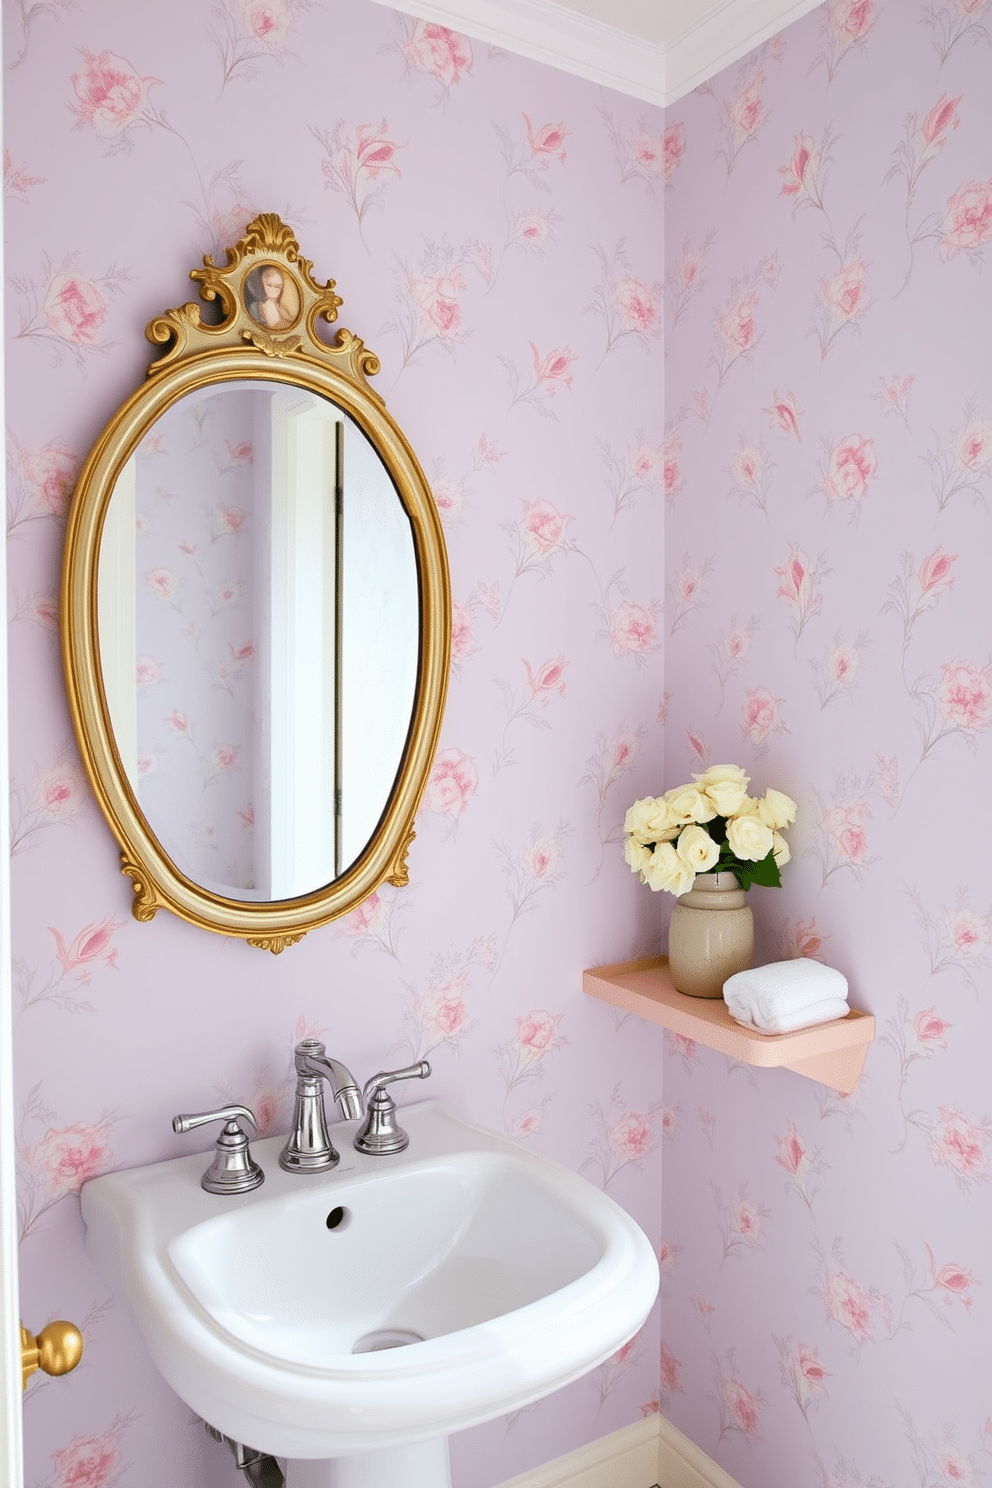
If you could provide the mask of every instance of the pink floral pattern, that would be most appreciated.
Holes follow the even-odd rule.
[[[960,659],[944,664],[941,669],[941,677],[936,689],[936,698],[946,728],[971,733],[987,729],[992,721],[992,664],[982,667]]]
[[[78,128],[89,126],[101,140],[111,141],[126,133],[133,124],[141,122],[147,101],[149,88],[160,80],[152,77],[141,77],[129,62],[109,51],[96,54],[83,50],[83,69],[70,77],[77,101],[70,106],[75,114]]]
[[[824,65],[827,73],[828,81],[832,82],[840,65],[851,50],[863,48],[874,27],[876,17],[874,0],[830,0],[825,9],[821,48],[814,62]]]
[[[971,1271],[953,1262],[948,1262],[938,1268],[932,1249],[926,1245],[932,1287],[944,1306],[949,1308],[956,1301],[960,1303],[969,1311],[972,1305],[971,1289],[976,1283]]]
[[[397,297],[395,316],[384,329],[398,335],[402,349],[402,369],[410,366],[425,348],[437,345],[453,357],[468,335],[462,300],[468,285],[466,273],[470,257],[468,246],[457,252],[446,245],[430,243],[422,254],[415,268],[404,262],[401,268],[401,287]]]
[[[191,1109],[230,1093],[278,1131],[288,1117],[291,1039],[311,1028],[361,1077],[430,1049],[434,1083],[400,1092],[410,1102],[433,1095],[607,1185],[660,1249],[665,1294],[635,1345],[532,1411],[452,1438],[455,1478],[504,1480],[659,1407],[737,1482],[824,1488],[933,1488],[982,1479],[992,1442],[981,1348],[991,1292],[983,1225],[992,1179],[984,1073],[992,920],[977,807],[957,834],[933,800],[984,801],[992,743],[983,557],[992,489],[992,411],[980,356],[992,338],[988,300],[988,0],[822,5],[665,111],[381,6],[231,0],[160,10],[23,2],[7,14],[8,382],[11,637],[12,925],[25,1295],[38,1295],[55,1256],[66,1315],[85,1319],[94,1295],[72,1189],[102,1149],[109,1167],[155,1162],[179,1151],[164,1122],[180,1068]],[[259,210],[279,210],[346,299],[339,317],[383,362],[376,387],[422,461],[446,526],[457,646],[436,776],[408,855],[409,876],[275,959],[162,915],[135,926],[115,851],[72,747],[52,622],[61,523],[81,456],[143,367],[141,331],[206,251],[218,258]],[[727,758],[753,769],[761,768],[800,803],[785,887],[752,895],[761,959],[814,956],[848,976],[852,1004],[875,1013],[878,1031],[855,1095],[844,1098],[786,1069],[751,1070],[580,996],[581,967],[665,951],[665,921],[618,866],[616,835],[630,801]],[[264,654],[244,565],[253,506],[236,485],[264,467],[263,440],[243,429],[215,442],[224,491],[203,515],[164,473],[178,446],[154,434],[141,449],[163,497],[143,518],[138,579],[158,568],[174,576],[158,617],[187,628],[212,700],[237,695]],[[196,1488],[214,1467],[145,1372],[112,1379],[98,1319],[71,1422],[27,1409],[27,1480],[40,1488],[119,1487],[151,1460]],[[142,697],[160,730],[141,780],[161,779],[167,755],[204,761],[197,789],[243,789],[229,816],[240,835],[259,818],[240,739],[175,690],[174,651],[150,641],[137,647]],[[156,1063],[146,1082],[120,1082],[122,1032],[156,1008]],[[231,993],[243,1027],[219,1074],[215,1050],[188,1030]],[[508,727],[513,768],[491,769],[508,716],[503,681],[529,712]],[[503,356],[556,416],[510,401]],[[872,464],[830,467],[839,443],[870,441]],[[203,614],[187,614],[197,564],[209,573]],[[134,1407],[134,1425],[99,1447],[112,1416]],[[87,63],[106,54],[115,89]],[[150,250],[147,202],[162,204]]]
[[[668,585],[668,590],[671,601],[670,610],[670,633],[674,635],[684,626],[689,616],[700,610],[705,598],[705,584],[714,566],[713,556],[707,556],[701,560],[693,559],[687,551]]]
[[[571,131],[561,122],[555,124],[548,123],[536,128],[525,113],[523,116],[526,129],[530,155],[543,169],[547,169],[552,159],[556,159],[564,165],[567,157],[564,142]]]
[[[792,435],[801,442],[800,420],[802,411],[798,406],[794,395],[791,391],[781,395],[775,393],[771,404],[762,410],[769,414],[771,427],[787,438]]]
[[[628,1167],[640,1168],[656,1147],[656,1125],[660,1116],[665,1122],[667,1109],[659,1101],[644,1110],[626,1109],[618,1090],[614,1090],[609,1106],[595,1106],[597,1132],[583,1167],[592,1169],[599,1175],[603,1188],[607,1189]],[[675,1123],[675,1113],[668,1109],[666,1118],[670,1127]]]
[[[796,1191],[810,1209],[817,1191],[815,1184],[816,1178],[825,1171],[825,1164],[818,1150],[809,1148],[806,1141],[800,1134],[794,1124],[790,1121],[784,1136],[774,1135],[774,1141],[779,1151],[774,1156],[774,1162],[784,1169],[788,1177],[788,1185]]]
[[[44,178],[31,175],[26,167],[15,163],[8,150],[4,150],[4,196],[27,202],[29,191],[35,186],[43,184]]]
[[[687,239],[683,242],[681,256],[675,267],[666,280],[666,298],[672,312],[673,327],[678,325],[688,312],[692,301],[706,285],[706,261],[713,244],[713,233],[707,233],[699,243],[693,244]]]
[[[533,1009],[527,1014],[517,1017],[515,1033],[510,1039],[499,1045],[495,1051],[500,1061],[500,1072],[505,1086],[507,1100],[513,1091],[522,1085],[542,1080],[545,1074],[545,1063],[548,1056],[566,1046],[569,1041],[558,1031],[563,1015],[550,1013],[544,1009]],[[504,1117],[510,1132],[518,1132],[523,1117],[507,1120],[507,1104],[504,1100]],[[538,1107],[543,1113],[548,1098]],[[530,1115],[532,1119],[536,1108],[532,1106]]]
[[[772,734],[786,731],[786,726],[780,715],[783,699],[773,697],[766,687],[756,687],[748,689],[741,712],[741,733],[754,746],[757,753],[762,753],[767,741]]]
[[[575,358],[569,347],[556,348],[543,353],[531,342],[532,365],[526,374],[521,374],[515,363],[507,358],[503,358],[512,394],[511,407],[522,403],[530,406],[542,416],[554,419],[558,416],[550,402],[561,388],[571,389],[573,382],[571,368]]]
[[[764,1227],[771,1215],[770,1209],[763,1204],[756,1204],[748,1198],[746,1186],[742,1186],[732,1200],[725,1200],[721,1194],[717,1195],[724,1260],[731,1258],[741,1259],[745,1254],[762,1249],[761,1238]]]
[[[663,141],[663,173],[666,180],[670,180],[682,159],[686,148],[686,139],[684,126],[679,122],[665,130]]]
[[[794,213],[803,207],[811,207],[825,212],[823,197],[827,175],[827,168],[832,160],[831,149],[834,142],[828,130],[824,132],[818,142],[804,132],[798,134],[795,138],[793,150],[788,163],[779,166],[779,174],[784,177],[779,195],[792,199]]]
[[[947,1168],[964,1185],[989,1178],[988,1144],[992,1135],[992,1125],[988,1121],[974,1122],[956,1105],[942,1105],[938,1109],[930,1134],[930,1152],[934,1163]]]
[[[744,146],[756,141],[768,114],[763,95],[766,79],[763,70],[748,59],[740,68],[740,76],[735,90],[724,106],[721,124],[724,137],[722,149],[728,176],[735,168],[740,153]]]
[[[541,499],[536,499],[526,503],[521,529],[525,544],[534,555],[542,559],[547,558],[563,545],[566,527],[571,518],[556,508],[550,503]]]
[[[802,1344],[794,1347],[791,1338],[775,1340],[780,1356],[780,1376],[783,1384],[791,1389],[797,1405],[808,1420],[809,1407],[818,1405],[827,1392],[826,1381],[831,1373],[821,1364],[818,1347]]]
[[[7,515],[7,534],[11,535],[24,523],[47,517],[61,519],[65,516],[79,466],[78,454],[60,440],[51,440],[38,450],[21,449],[14,444],[8,477]]]
[[[504,697],[506,721],[493,766],[493,774],[515,763],[515,752],[508,742],[509,732],[517,722],[525,721],[533,728],[548,729],[551,725],[541,711],[547,707],[553,697],[565,697],[567,689],[565,673],[570,664],[562,655],[537,665],[522,660],[526,678],[526,688],[520,693],[507,679],[500,679],[499,684]]]
[[[932,471],[931,487],[936,500],[938,515],[946,511],[952,500],[962,494],[969,493],[974,501],[985,501],[992,476],[992,420],[979,413],[974,399],[969,399],[964,406],[962,424],[951,430],[948,439],[938,439],[936,446],[922,456]]]
[[[92,1126],[78,1125],[48,1130],[28,1154],[27,1158],[31,1171],[40,1181],[49,1200],[55,1200],[69,1194],[78,1194],[83,1184],[110,1165],[113,1155],[109,1145],[109,1127],[106,1122]]]
[[[712,361],[716,371],[716,394],[722,389],[733,367],[740,362],[750,363],[761,339],[760,309],[765,288],[777,286],[779,266],[776,255],[770,255],[749,273],[732,281],[728,297],[714,318],[714,350]],[[701,414],[705,423],[712,415],[712,406],[707,393]]]
[[[624,340],[632,338],[644,346],[661,334],[663,327],[662,304],[662,284],[647,281],[632,273],[623,243],[618,243],[611,254],[599,246],[595,251],[601,265],[601,278],[593,290],[593,298],[588,308],[603,320],[606,331],[606,343],[603,355],[608,356]]]
[[[439,815],[447,815],[457,820],[466,810],[470,800],[478,788],[478,777],[473,759],[458,748],[447,748],[438,753],[425,793],[424,802],[426,809]]]
[[[260,75],[260,63],[266,60],[283,60],[287,54],[298,22],[309,5],[309,0],[218,0],[213,9],[217,24],[208,34],[211,41],[220,54],[223,68],[221,92],[234,80],[250,82]]]
[[[65,1447],[52,1454],[53,1473],[46,1488],[112,1488],[125,1464],[121,1448],[122,1427],[116,1426],[98,1435],[78,1435]]]
[[[828,1269],[823,1280],[822,1295],[827,1317],[846,1331],[856,1347],[874,1340],[877,1323],[875,1311],[880,1299],[874,1291],[861,1285],[842,1269]]]
[[[943,220],[938,230],[940,258],[946,262],[962,252],[975,262],[980,262],[984,248],[992,238],[992,179],[985,181],[972,180],[961,185],[948,199]]]
[[[918,564],[912,554],[904,553],[902,561],[902,572],[889,586],[890,594],[882,610],[896,613],[902,622],[903,651],[909,646],[914,627],[923,614],[934,608],[942,596],[954,588],[955,580],[953,570],[959,555],[946,553],[939,545]]]
[[[742,437],[730,467],[730,472],[734,479],[734,493],[741,499],[750,501],[767,517],[771,478],[774,466],[763,444],[753,444]]]
[[[980,1225],[992,1180],[988,1095],[960,1040],[984,1038],[983,992],[992,962],[992,910],[973,830],[923,841],[918,822],[947,785],[982,800],[992,738],[990,652],[973,630],[985,594],[976,550],[992,507],[992,415],[985,388],[954,348],[974,319],[979,346],[992,340],[981,276],[989,271],[984,192],[992,169],[973,111],[988,67],[991,13],[983,0],[925,0],[900,8],[854,0],[823,5],[787,31],[782,61],[757,51],[669,110],[691,146],[667,196],[668,424],[679,433],[680,494],[665,512],[667,630],[677,612],[676,579],[687,555],[713,554],[700,605],[665,642],[666,748],[662,785],[704,765],[767,753],[801,805],[802,835],[786,887],[753,903],[763,960],[814,957],[848,976],[852,1003],[875,1012],[879,1032],[853,1098],[752,1071],[701,1049],[695,1062],[667,1041],[664,1100],[716,1118],[682,1123],[665,1155],[665,1237],[693,1258],[691,1276],[665,1300],[662,1333],[688,1385],[661,1407],[741,1484],[773,1482],[787,1457],[794,1479],[826,1488],[893,1488],[980,1480],[987,1402],[968,1372],[949,1364],[954,1402],[936,1406],[919,1376],[899,1377],[905,1347],[972,1348],[988,1285]],[[766,1266],[735,1229],[735,1206],[745,1185],[745,1204],[771,1210],[758,1235],[772,1269],[790,1273],[820,1308],[791,1295],[746,1299],[742,1277]],[[754,1440],[737,1430],[726,1381],[767,1393]],[[859,1429],[842,1398],[855,1381],[874,1411],[871,1431]],[[874,1184],[911,1195],[894,1222]],[[893,1398],[915,1430],[912,1452],[896,1416],[881,1424]],[[895,986],[886,969],[897,941],[906,976]],[[687,296],[679,274],[685,257],[688,287],[704,271],[705,292]],[[727,182],[728,156],[756,117],[758,131],[740,146]],[[720,1361],[704,1405],[705,1361]],[[874,945],[872,923],[886,925],[887,949]],[[789,730],[761,736],[773,716]]]
[[[719,1441],[728,1436],[740,1435],[748,1444],[760,1439],[761,1413],[766,1400],[762,1390],[746,1386],[737,1375],[735,1350],[729,1349],[724,1363],[717,1362],[716,1377],[720,1424]]]
[[[89,805],[83,773],[73,746],[67,742],[56,750],[52,764],[38,769],[30,781],[20,781],[14,776],[11,782],[10,826],[11,830],[10,855],[31,850],[39,845],[40,834],[53,827],[64,826],[74,827]]]
[[[339,119],[331,132],[314,129],[313,134],[324,150],[322,169],[326,187],[345,196],[354,212],[360,231],[368,211],[374,206],[382,209],[382,190],[391,181],[401,179],[401,171],[396,156],[406,146],[390,138],[388,121],[384,118],[377,127],[363,122],[350,131],[343,119]]]
[[[614,654],[618,657],[630,656],[639,661],[655,652],[658,648],[657,605],[647,605],[629,600],[622,600],[609,614],[609,632]]]
[[[684,1388],[681,1376],[681,1363],[675,1356],[666,1343],[662,1342],[660,1354],[660,1397],[663,1404],[668,1405],[673,1395],[684,1393]]]
[[[982,40],[989,42],[992,37],[989,26],[989,9],[988,0],[943,0],[943,3],[935,3],[924,12],[923,21],[932,31],[932,43],[943,66],[961,42],[973,44]]]
[[[864,632],[852,639],[838,633],[827,651],[813,660],[811,664],[817,677],[817,687],[821,709],[826,707],[836,699],[850,695],[857,685],[865,652],[868,645],[868,637]]]
[[[60,365],[66,352],[81,366],[89,354],[107,351],[109,344],[105,332],[105,325],[113,298],[120,294],[123,283],[130,275],[113,264],[102,277],[92,277],[82,274],[77,267],[77,255],[73,254],[65,258],[61,271],[51,272],[50,267],[41,281],[25,281],[18,285],[21,307],[20,337],[38,339],[48,344],[56,365]]]
[[[473,62],[473,50],[469,38],[437,23],[420,20],[403,22],[406,29],[406,37],[401,48],[407,67],[436,81],[442,89],[442,97],[452,87],[458,84],[471,70]]]
[[[121,923],[114,915],[108,915],[98,924],[86,925],[68,945],[59,930],[49,927],[57,945],[58,959],[66,974],[74,974],[80,982],[89,982],[91,963],[100,962],[112,967],[117,967],[118,948],[113,944],[114,936]]]
[[[731,678],[743,670],[746,665],[759,624],[757,617],[753,617],[746,623],[739,623],[736,615],[731,617],[730,627],[709,647],[714,658],[713,665],[719,681],[722,700],[726,697],[727,686]],[[701,758],[701,753],[697,749],[696,754]]]

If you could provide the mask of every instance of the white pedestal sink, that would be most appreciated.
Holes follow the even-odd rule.
[[[656,1297],[659,1269],[650,1243],[626,1213],[586,1180],[515,1142],[463,1122],[437,1101],[427,1101],[402,1110],[410,1147],[391,1157],[365,1157],[351,1148],[356,1123],[340,1123],[332,1132],[342,1162],[327,1175],[288,1174],[278,1168],[279,1137],[253,1144],[267,1181],[242,1197],[211,1195],[199,1187],[206,1154],[96,1178],[81,1192],[88,1248],[101,1274],[123,1302],[165,1380],[199,1415],[234,1440],[290,1460],[286,1488],[370,1488],[393,1482],[407,1488],[449,1488],[446,1435],[530,1404],[602,1363],[640,1328]]]
[[[287,1467],[286,1488],[392,1488],[450,1488],[451,1481],[447,1437],[416,1444],[333,1459],[290,1462]]]

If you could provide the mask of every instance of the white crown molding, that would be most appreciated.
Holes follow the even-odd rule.
[[[552,0],[376,0],[400,11],[441,25],[658,106],[668,106],[819,5],[823,0],[729,0],[664,46],[590,18]]]
[[[664,103],[664,49],[606,24],[588,18],[550,0],[376,0],[394,9],[441,25],[658,106]]]
[[[665,49],[665,106],[672,104],[820,5],[823,0],[726,0],[725,4],[702,19],[667,45]]]

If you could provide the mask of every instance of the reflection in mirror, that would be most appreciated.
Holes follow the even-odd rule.
[[[245,379],[188,392],[157,419],[115,481],[100,544],[98,591],[100,661],[111,722],[125,775],[150,828],[182,874],[211,891],[240,901],[278,901],[312,893],[342,876],[370,843],[393,789],[413,716],[419,664],[420,598],[411,523],[382,459],[354,420],[328,399],[302,388]]]

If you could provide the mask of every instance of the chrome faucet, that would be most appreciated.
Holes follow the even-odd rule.
[[[409,1137],[396,1123],[394,1103],[383,1088],[394,1081],[428,1077],[432,1071],[427,1060],[400,1070],[383,1072],[373,1077],[361,1092],[349,1071],[340,1062],[326,1056],[325,1045],[314,1039],[306,1039],[295,1046],[294,1057],[297,1080],[292,1131],[279,1157],[279,1165],[288,1172],[320,1172],[336,1166],[340,1157],[330,1141],[324,1106],[324,1079],[328,1082],[346,1120],[361,1119],[368,1104],[365,1126],[355,1135],[354,1146],[359,1152],[378,1156],[399,1152],[408,1145]]]
[[[297,1082],[292,1130],[279,1158],[279,1165],[288,1172],[310,1172],[326,1170],[337,1164],[339,1157],[330,1140],[324,1106],[324,1080],[328,1080],[333,1097],[340,1105],[345,1119],[360,1119],[364,1112],[361,1093],[353,1076],[340,1062],[326,1056],[325,1044],[315,1039],[306,1039],[297,1044],[294,1053]]]
[[[382,1072],[371,1078],[364,1087],[363,1094],[367,1112],[365,1124],[355,1137],[353,1147],[359,1152],[375,1156],[394,1154],[403,1150],[409,1145],[409,1135],[397,1124],[395,1103],[383,1088],[388,1084],[400,1080],[430,1077],[432,1066],[425,1060],[398,1071]]]
[[[174,1116],[172,1123],[173,1129],[177,1134],[185,1134],[205,1124],[220,1120],[226,1123],[217,1141],[213,1160],[201,1178],[201,1186],[208,1192],[218,1194],[243,1194],[263,1184],[265,1174],[251,1156],[248,1137],[238,1122],[245,1119],[257,1132],[258,1122],[250,1109],[241,1105],[233,1104],[214,1111]]]

